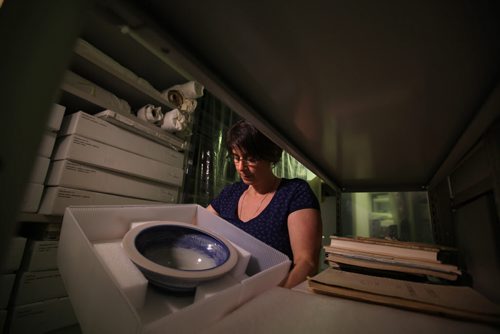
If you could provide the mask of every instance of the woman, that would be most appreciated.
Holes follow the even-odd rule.
[[[245,121],[238,121],[228,132],[226,140],[226,146],[232,157],[241,181],[225,187],[221,192],[218,197],[213,200],[207,209],[269,245],[289,256],[293,264],[290,272],[282,286],[290,288],[304,281],[307,276],[314,275],[318,269],[319,255],[321,247],[321,219],[318,201],[307,182],[299,179],[280,179],[273,174],[272,166],[280,160],[282,150],[250,124]]]

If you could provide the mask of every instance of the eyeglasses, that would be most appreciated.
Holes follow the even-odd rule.
[[[232,155],[231,157],[235,165],[236,163],[243,162],[246,166],[250,166],[252,167],[257,165],[259,160],[259,159],[251,157],[244,158],[237,155]]]

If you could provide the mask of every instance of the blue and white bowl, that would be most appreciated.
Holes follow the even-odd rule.
[[[236,264],[238,260],[237,252],[228,240],[199,226],[185,223],[166,221],[154,221],[141,224],[129,230],[122,240],[122,244],[131,261],[142,271],[150,283],[165,289],[175,291],[191,291],[202,282],[220,277],[230,271]]]

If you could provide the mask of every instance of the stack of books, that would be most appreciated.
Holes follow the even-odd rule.
[[[452,261],[457,250],[448,247],[411,242],[405,242],[393,240],[361,237],[353,238],[331,236],[330,246],[324,246],[327,263],[332,267],[348,271],[394,278],[400,278],[417,281],[424,281],[430,279],[443,279],[449,281],[456,281],[462,273]]]
[[[360,237],[350,238],[332,236],[329,246],[324,246],[326,259],[330,267],[313,277],[308,278],[309,289],[315,293],[351,299],[465,320],[482,322],[500,326],[500,306],[494,303],[469,286],[462,285],[459,279],[462,274],[458,267],[449,261],[456,259],[457,251],[453,248],[419,243]]]
[[[332,296],[345,298],[426,313],[454,318],[462,320],[480,322],[500,326],[500,306],[494,303],[470,287],[416,282],[361,274],[328,268],[308,280],[309,289],[315,293]]]

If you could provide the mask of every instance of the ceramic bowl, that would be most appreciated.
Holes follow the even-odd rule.
[[[150,283],[165,289],[175,291],[191,291],[202,282],[220,277],[228,272],[236,265],[238,258],[237,252],[228,240],[199,226],[180,222],[162,221],[154,221],[141,224],[129,230],[122,240],[122,244],[131,261],[142,271]]]

